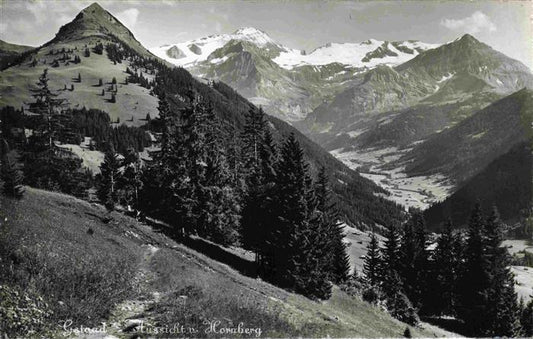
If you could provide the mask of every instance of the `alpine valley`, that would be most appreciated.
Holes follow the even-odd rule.
[[[276,42],[267,33],[247,26],[230,34],[220,34],[151,49],[153,53],[203,79],[224,81],[249,100],[262,107],[269,113],[290,123],[347,165],[389,192],[386,197],[406,207],[426,209],[436,202],[449,201],[431,208],[431,226],[436,227],[450,214],[441,209],[457,199],[455,193],[463,197],[456,207],[464,211],[454,222],[463,225],[478,196],[472,193],[466,200],[459,192],[484,171],[495,177],[493,162],[530,140],[531,106],[528,102],[533,84],[532,71],[521,63],[506,56],[468,34],[442,45],[412,41],[379,41],[372,39],[358,43],[329,43],[310,52],[288,48]],[[491,181],[492,198],[482,198],[485,209],[496,204],[508,222],[516,226],[529,216],[532,198],[530,189],[519,197],[510,193],[505,195],[507,202],[502,203],[500,192],[509,189],[509,181]],[[529,154],[525,159],[512,157],[515,165],[531,164]],[[525,171],[520,177],[527,181],[531,179]]]

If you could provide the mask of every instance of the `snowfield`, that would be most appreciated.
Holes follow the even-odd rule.
[[[413,58],[420,53],[414,48],[419,48],[425,50],[435,48],[439,46],[435,44],[428,44],[420,42],[402,42],[400,46],[406,47],[413,50],[412,54],[406,53],[399,50],[392,44],[384,41],[371,39],[360,43],[332,43],[318,48],[309,54],[303,54],[301,50],[293,49],[288,49],[272,60],[282,67],[290,70],[295,67],[305,65],[324,65],[336,62],[358,68],[372,68],[382,64],[393,66],[403,63]],[[377,57],[371,59],[367,62],[363,61],[366,55],[383,46],[387,48],[398,56],[386,56],[382,58]]]

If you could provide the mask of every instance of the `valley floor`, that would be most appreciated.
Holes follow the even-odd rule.
[[[390,195],[384,197],[408,208],[413,207],[421,209],[425,209],[435,202],[444,200],[450,193],[452,187],[442,175],[409,177],[403,172],[403,168],[388,169],[384,169],[383,166],[392,161],[397,160],[404,151],[392,147],[383,149],[370,149],[344,152],[340,149],[329,152],[353,170],[357,169],[362,176],[373,181],[378,185],[391,193]]]
[[[1,198],[1,211],[6,221],[2,226],[2,241],[15,244],[14,253],[21,258],[18,269],[29,267],[25,261],[33,254],[38,274],[33,277],[32,291],[44,298],[58,317],[67,318],[76,308],[76,318],[68,328],[74,336],[79,326],[94,327],[106,322],[106,332],[77,336],[91,338],[128,337],[141,331],[152,331],[151,335],[167,337],[193,336],[198,337],[230,337],[247,335],[220,333],[224,329],[236,331],[248,329],[253,337],[261,330],[261,336],[276,337],[402,337],[406,325],[390,317],[387,313],[335,288],[331,300],[316,302],[273,286],[250,275],[248,268],[254,263],[234,250],[225,249],[199,239],[184,239],[185,245],[174,241],[144,224],[116,212],[107,212],[103,207],[60,194],[28,188],[22,201]],[[420,337],[458,336],[424,323],[418,328],[411,329],[413,335]],[[85,284],[82,292],[75,287],[68,296],[60,291],[68,289],[68,282]],[[0,282],[13,285],[22,284],[17,278],[4,276]],[[174,334],[166,332],[182,326],[192,334]],[[64,337],[65,329],[53,327],[52,336]],[[75,278],[91,273],[94,278]],[[114,296],[100,300],[106,292]],[[55,270],[59,275],[50,275],[48,269]],[[106,281],[98,280],[105,271]],[[95,286],[90,285],[93,280],[100,283]],[[104,300],[113,300],[112,305]]]

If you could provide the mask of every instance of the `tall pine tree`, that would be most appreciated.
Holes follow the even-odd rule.
[[[110,146],[105,153],[104,160],[100,166],[100,170],[99,183],[97,189],[97,195],[99,199],[109,210],[113,210],[117,201],[117,195],[116,186],[120,176],[119,167],[120,169],[120,163],[118,158],[113,149]]]
[[[518,334],[519,326],[519,313],[517,296],[514,287],[514,276],[510,270],[511,260],[506,248],[502,247],[503,234],[502,227],[496,207],[494,207],[484,226],[484,234],[486,241],[486,254],[491,267],[489,269],[490,285],[488,293],[489,302],[485,316],[487,327],[485,334],[492,336],[506,336],[510,337]]]
[[[370,241],[367,246],[367,251],[366,255],[364,259],[363,267],[363,271],[365,282],[370,286],[378,286],[380,279],[381,256],[380,255],[379,243],[375,233],[373,231],[370,237]]]
[[[439,315],[447,315],[454,316],[456,312],[456,306],[458,297],[456,293],[462,254],[462,247],[461,238],[457,235],[453,233],[452,221],[448,221],[445,229],[438,239],[436,248],[433,255],[433,272],[435,276],[432,280],[433,286],[429,305],[433,312]]]
[[[459,317],[465,322],[466,329],[470,335],[479,336],[487,335],[486,313],[490,302],[489,298],[490,278],[490,267],[488,259],[485,253],[485,241],[483,232],[484,224],[484,219],[479,202],[475,207],[470,218],[468,229],[464,255],[464,263],[462,268],[458,286],[458,296],[459,304],[457,309]]]
[[[318,174],[317,181],[315,185],[315,192],[317,201],[319,232],[326,235],[324,238],[328,239],[327,249],[327,253],[324,253],[324,257],[328,259],[324,266],[330,271],[330,280],[336,284],[344,283],[348,280],[350,272],[350,265],[348,256],[346,252],[347,245],[344,242],[344,234],[342,225],[338,220],[338,214],[333,203],[331,201],[331,192],[328,183],[328,178],[326,172],[325,167],[321,167]]]

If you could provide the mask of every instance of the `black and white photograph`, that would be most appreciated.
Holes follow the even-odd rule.
[[[253,0],[0,0],[0,339],[31,338],[120,339],[159,338],[533,338],[533,0],[438,1]]]

